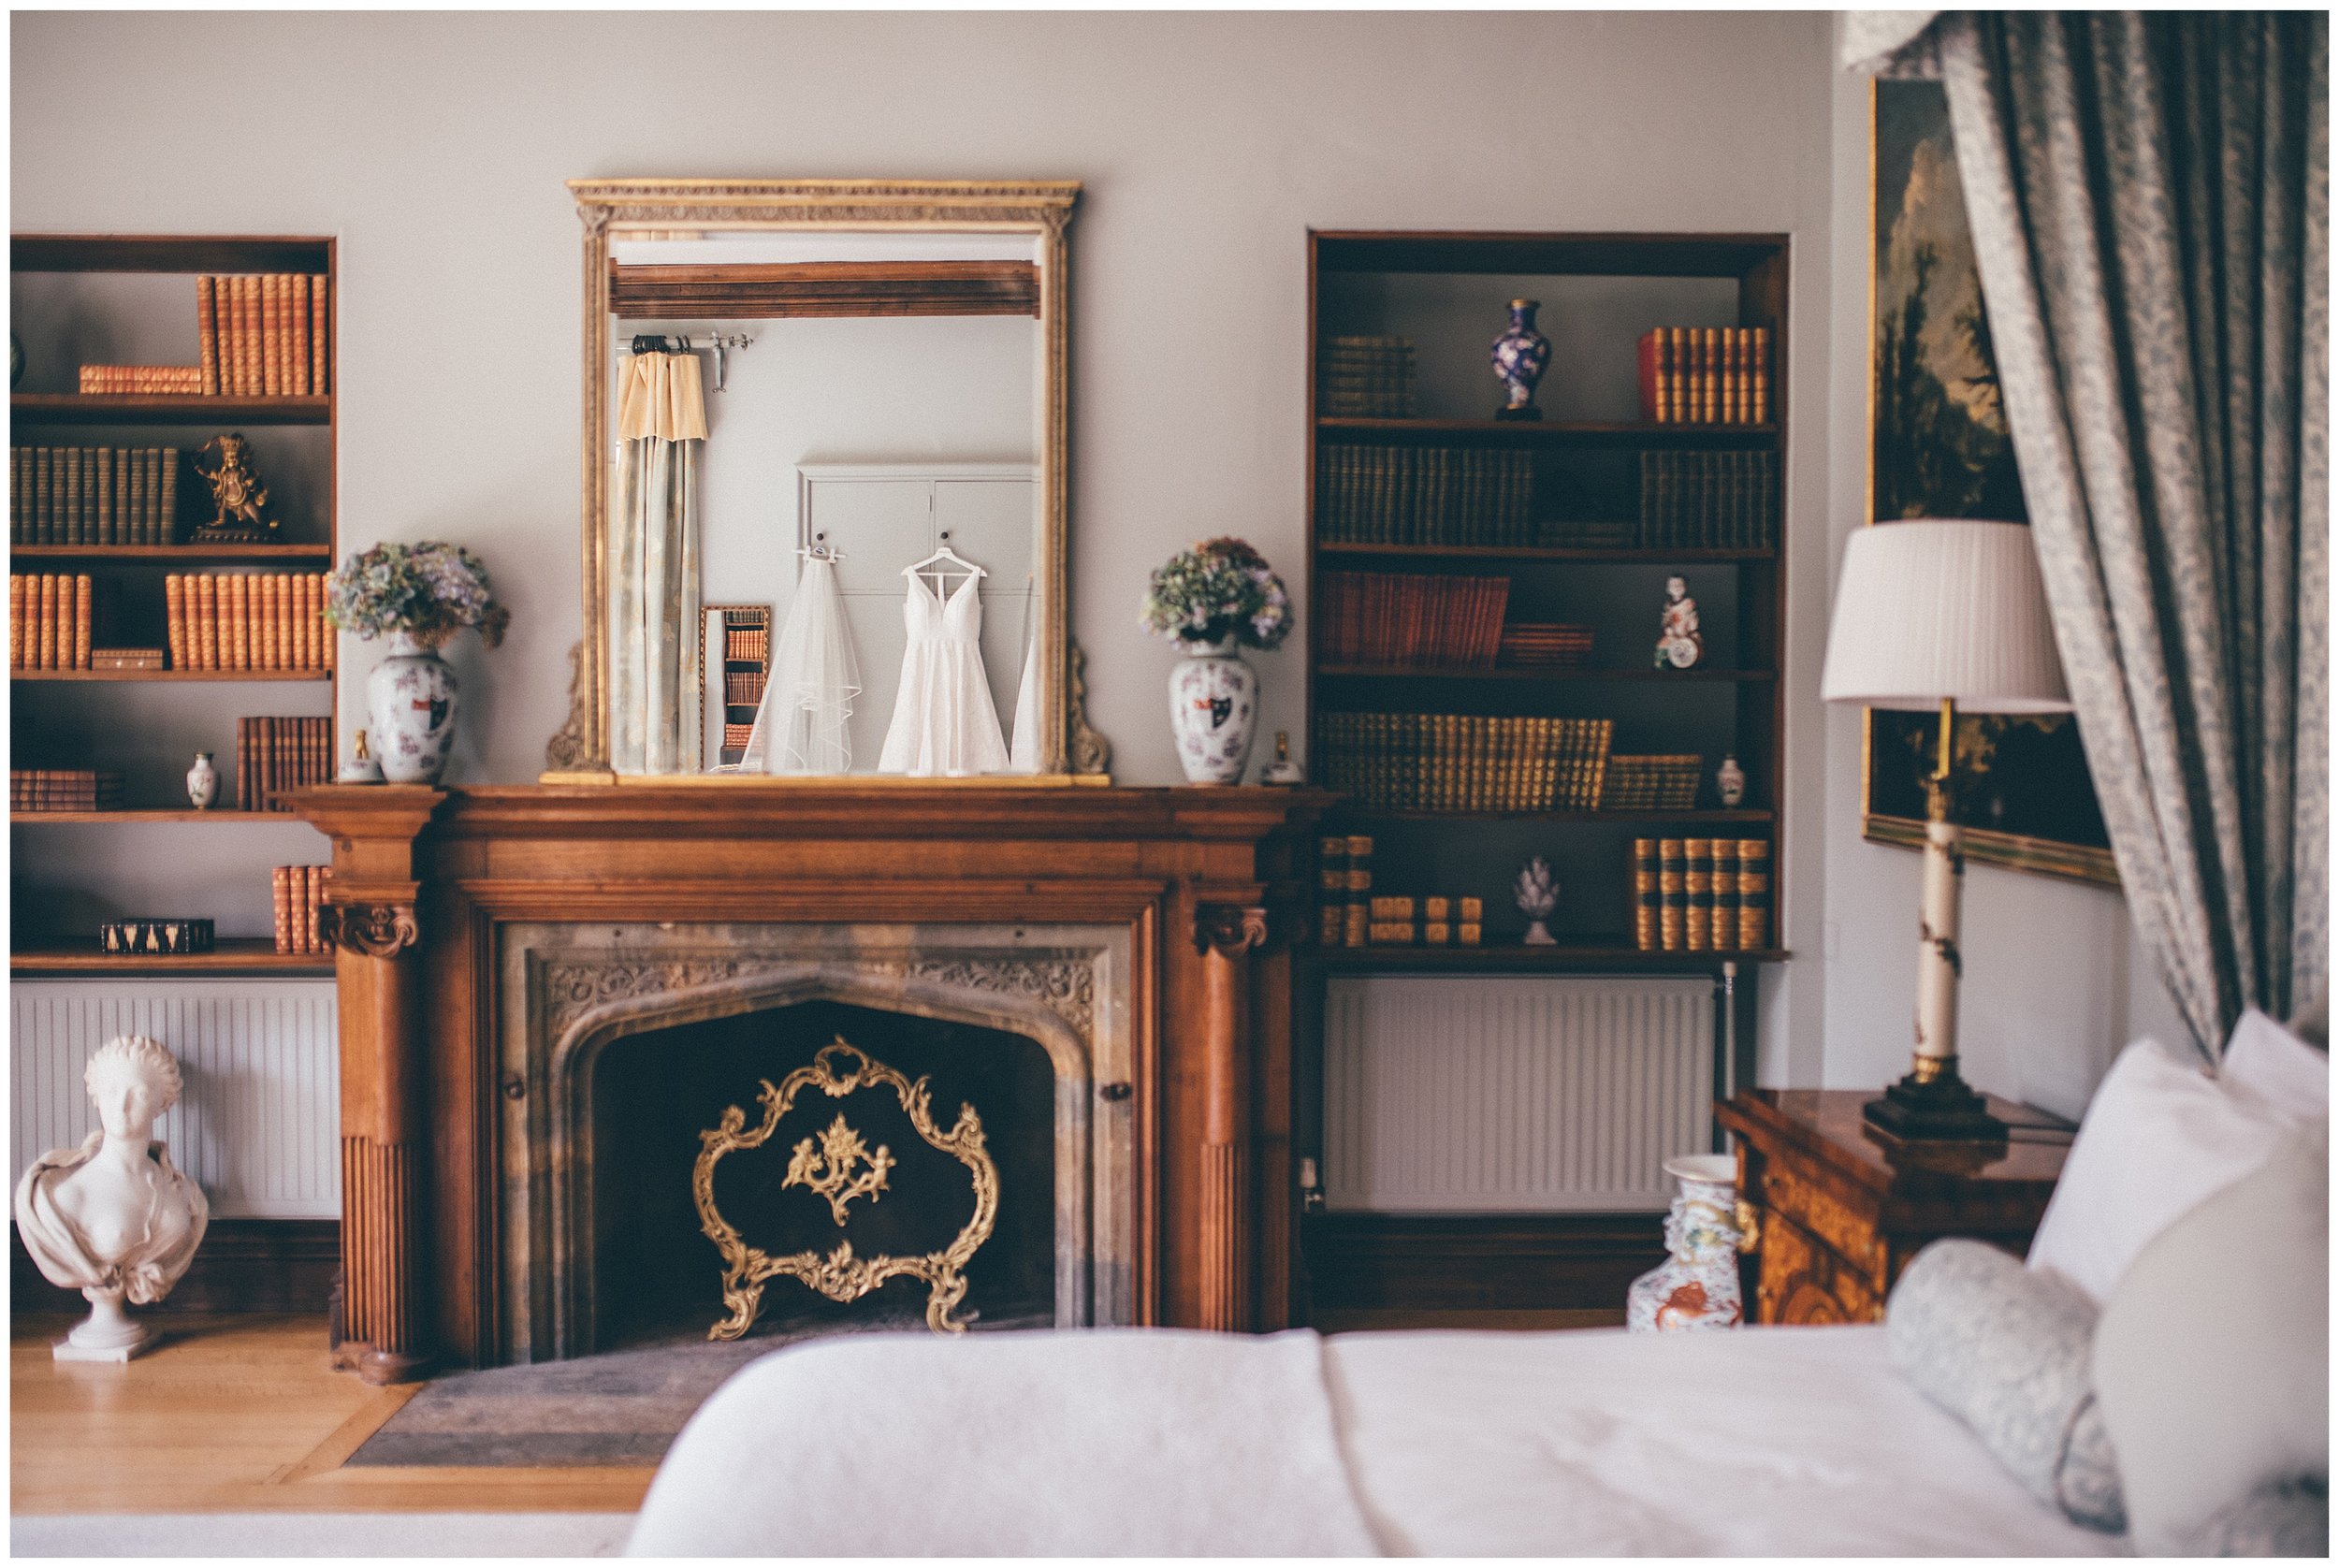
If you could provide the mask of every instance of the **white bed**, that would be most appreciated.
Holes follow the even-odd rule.
[[[851,1336],[781,1351],[746,1367],[704,1405],[675,1444],[646,1498],[629,1550],[635,1555],[2099,1555],[2124,1551],[2126,1541],[2078,1527],[2026,1492],[1954,1417],[1928,1402],[1891,1367],[1878,1327],[1637,1336],[1613,1330],[1543,1333],[1431,1332],[1247,1338],[1146,1329],[981,1335],[960,1340]]]

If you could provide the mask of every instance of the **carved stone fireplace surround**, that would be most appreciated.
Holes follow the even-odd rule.
[[[1004,1027],[1040,1040],[1057,1067],[1059,1151],[1073,1138],[1078,1158],[1059,1161],[1057,1319],[1248,1330],[1288,1322],[1297,1191],[1291,1157],[1290,968],[1283,941],[1299,918],[1298,850],[1328,795],[1266,789],[919,786],[840,779],[782,787],[677,781],[613,786],[323,787],[299,792],[295,807],[333,841],[327,915],[340,989],[344,1278],[338,1358],[372,1382],[410,1380],[438,1366],[537,1358],[588,1343],[563,1181],[576,1077],[560,1067],[631,1028],[820,997]]]

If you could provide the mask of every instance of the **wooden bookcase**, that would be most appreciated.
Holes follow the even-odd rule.
[[[1307,932],[1297,974],[1299,1154],[1322,1158],[1322,1028],[1325,985],[1332,977],[1372,973],[1703,975],[1714,980],[1716,1097],[1751,1082],[1756,965],[1780,960],[1778,834],[1783,791],[1784,454],[1786,448],[1789,245],[1784,235],[1314,232],[1309,239],[1309,604],[1323,606],[1326,573],[1507,576],[1509,619],[1569,620],[1596,627],[1593,651],[1580,668],[1402,669],[1330,661],[1323,615],[1308,617],[1311,777],[1329,784],[1327,723],[1346,713],[1381,712],[1610,719],[1613,753],[1700,754],[1697,803],[1685,810],[1380,811],[1349,801],[1322,831],[1372,836],[1374,893],[1481,897],[1485,930],[1479,947],[1324,946]],[[1441,1244],[1433,1216],[1316,1213],[1304,1227],[1318,1300],[1418,1308],[1621,1305],[1621,1285],[1655,1258],[1618,1243],[1612,1216],[1475,1216]],[[1525,544],[1356,544],[1353,530],[1325,538],[1327,457],[1349,443],[1523,454],[1532,474]],[[1632,840],[1720,835],[1771,840],[1772,945],[1759,951],[1644,951],[1633,936]],[[1769,540],[1754,544],[1682,547],[1581,538],[1605,520],[1639,522],[1641,454],[1672,452],[1769,453]],[[1653,424],[1639,417],[1637,341],[1648,328],[1673,326],[1768,327],[1769,418],[1761,424]],[[1417,418],[1330,417],[1320,407],[1325,348],[1344,335],[1411,338],[1417,360]],[[1554,345],[1532,422],[1492,418],[1504,397],[1488,359],[1514,296],[1541,300],[1540,329]],[[1706,657],[1689,671],[1653,667],[1664,577],[1683,574],[1701,610]],[[1554,946],[1526,947],[1510,884],[1533,854],[1548,858],[1561,881]],[[1500,1285],[1506,1247],[1562,1261],[1519,1274],[1546,1294],[1507,1299]],[[1737,808],[1719,805],[1713,773],[1733,753],[1749,779]],[[1406,1273],[1445,1279],[1440,1297],[1409,1299],[1398,1280]]]
[[[160,362],[188,362],[196,352],[194,274],[310,273],[328,279],[327,372],[323,395],[285,397],[84,395],[69,389],[76,369],[54,353],[31,355],[23,389],[10,392],[11,444],[161,445],[191,450],[220,432],[264,429],[274,447],[254,446],[262,478],[276,495],[283,539],[264,544],[11,544],[11,572],[88,573],[95,581],[98,641],[111,646],[167,646],[163,584],[167,573],[196,569],[317,572],[330,570],[337,554],[339,279],[336,240],[326,237],[17,235],[11,237],[11,274],[53,274],[41,299],[87,318],[105,317],[109,274],[143,279],[150,292],[131,301],[151,315],[177,315],[156,300],[183,286],[186,334],[160,347],[155,325],[109,332],[108,324],[58,330],[50,342],[145,341]],[[277,954],[269,935],[222,931],[214,953],[123,958],[96,952],[94,932],[62,928],[22,887],[30,861],[53,889],[72,854],[46,841],[30,855],[23,835],[85,833],[130,823],[161,823],[155,834],[211,833],[233,826],[299,824],[290,814],[236,810],[236,719],[252,707],[255,686],[283,687],[304,712],[338,712],[338,672],[163,669],[155,671],[11,670],[15,766],[122,766],[122,759],[106,754],[108,704],[126,700],[125,689],[163,683],[196,719],[221,772],[221,805],[197,812],[154,758],[133,769],[124,810],[12,813],[17,887],[11,976],[327,976],[330,956]],[[182,474],[182,516],[194,513],[199,482],[190,472]],[[260,854],[247,871],[265,891],[272,858]]]

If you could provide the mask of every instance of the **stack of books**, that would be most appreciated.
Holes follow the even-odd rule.
[[[173,448],[58,447],[18,445],[11,447],[10,543],[23,544],[165,544],[174,541],[182,450]]]
[[[1320,538],[1327,543],[1482,546],[1531,545],[1536,543],[1532,510],[1532,455],[1524,449],[1462,448],[1424,445],[1374,445],[1338,443],[1322,444],[1317,455],[1316,512]]]
[[[88,574],[11,574],[9,581],[9,659],[11,670],[92,669],[93,578]]]
[[[1319,840],[1319,942],[1322,947],[1360,947],[1368,944],[1373,840],[1369,835],[1324,835]]]
[[[84,365],[79,367],[78,386],[80,395],[198,395],[203,391],[202,371],[200,366]]]
[[[1322,352],[1319,372],[1319,414],[1328,417],[1412,418],[1416,412],[1413,341],[1403,337],[1337,336],[1330,338]]]
[[[1639,339],[1639,372],[1642,417],[1651,422],[1691,424],[1764,424],[1770,419],[1769,336],[1768,328],[1688,327],[1654,327]]]
[[[1493,665],[1510,587],[1507,577],[1329,572],[1322,574],[1319,600],[1321,658],[1328,663],[1427,668],[1482,668]]]
[[[1325,716],[1325,782],[1370,807],[1393,810],[1449,811],[1530,811],[1593,808],[1599,799],[1613,720],[1424,714],[1353,713]]]
[[[1769,947],[1770,848],[1767,839],[1693,838],[1635,838],[1633,865],[1636,945],[1643,951],[1760,951]]]
[[[249,811],[283,811],[291,809],[285,796],[293,790],[330,781],[333,770],[332,719],[322,717],[249,717],[237,719],[237,787],[239,809]]]
[[[734,764],[743,761],[763,690],[770,657],[770,609],[766,606],[729,605],[719,608],[719,672],[722,677],[723,709],[719,763]]]
[[[272,274],[238,276],[201,276],[196,278],[201,392],[243,396],[324,396],[329,389],[329,283],[325,275]]]
[[[328,868],[324,865],[276,866],[272,871],[275,951],[280,953],[323,954],[331,951],[322,936],[319,912],[325,902]]]
[[[1507,666],[1548,668],[1574,668],[1589,662],[1593,647],[1593,629],[1586,624],[1514,621],[1502,626],[1499,644],[1499,661]]]
[[[1482,942],[1483,901],[1477,897],[1394,895],[1371,898],[1368,929],[1368,945],[1431,946],[1477,946]]]
[[[1640,544],[1658,547],[1767,548],[1775,546],[1778,528],[1777,454],[1766,452],[1653,452],[1641,455],[1640,495]]]
[[[169,573],[165,582],[170,666],[180,669],[322,672],[334,668],[335,642],[324,621],[325,573]]]
[[[84,769],[11,769],[11,811],[25,813],[55,811],[92,811],[122,809],[123,803],[123,775],[117,771]]]
[[[765,671],[728,672],[724,676],[725,705],[752,707],[760,704],[766,677]]]
[[[1695,807],[1704,761],[1699,754],[1629,755],[1616,754],[1609,756],[1600,804],[1603,810],[1654,810],[1685,811]]]

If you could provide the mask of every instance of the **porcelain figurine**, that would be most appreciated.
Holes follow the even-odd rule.
[[[1534,390],[1547,367],[1551,348],[1547,340],[1536,330],[1535,316],[1540,302],[1522,298],[1509,301],[1510,322],[1508,328],[1491,343],[1490,357],[1494,371],[1507,392],[1507,402],[1494,416],[1500,420],[1539,420],[1542,413],[1533,403]]]
[[[380,766],[388,782],[436,784],[446,764],[455,731],[458,694],[456,674],[432,646],[405,632],[392,633],[388,654],[367,676],[368,711],[372,732],[382,737]]]
[[[1259,782],[1264,786],[1295,788],[1304,784],[1304,775],[1300,765],[1290,758],[1288,731],[1279,731],[1275,733],[1275,759],[1262,769]]]
[[[1260,681],[1255,668],[1240,656],[1234,638],[1212,645],[1187,645],[1190,651],[1172,669],[1170,679],[1170,701],[1173,733],[1182,769],[1191,784],[1241,784],[1254,737]]]
[[[1744,799],[1747,787],[1747,777],[1733,754],[1726,754],[1716,774],[1717,794],[1724,808],[1736,808]]]
[[[1688,595],[1686,579],[1676,574],[1666,579],[1666,600],[1661,611],[1661,631],[1656,646],[1655,668],[1689,669],[1699,662],[1704,652],[1695,600]]]
[[[77,1150],[54,1150],[32,1164],[16,1191],[15,1214],[19,1235],[44,1276],[57,1285],[80,1289],[92,1307],[90,1315],[52,1348],[58,1360],[126,1361],[153,1344],[153,1328],[126,1315],[123,1299],[143,1304],[161,1300],[183,1275],[208,1227],[208,1203],[197,1183],[174,1169],[166,1144],[152,1138],[153,1122],[176,1102],[182,1085],[178,1065],[164,1045],[145,1037],[126,1036],[109,1040],[93,1055],[83,1078],[101,1125]]]
[[[1515,885],[1515,901],[1519,910],[1530,918],[1530,924],[1523,939],[1524,945],[1556,945],[1556,940],[1544,922],[1556,907],[1559,889],[1556,878],[1545,857],[1535,856],[1521,869]]]
[[[341,764],[337,774],[337,782],[347,784],[380,784],[385,781],[382,766],[370,750],[367,730],[360,728],[354,733],[355,750],[351,760]]]
[[[1669,1260],[1632,1283],[1627,1293],[1627,1328],[1633,1331],[1704,1330],[1737,1328],[1743,1315],[1737,1256],[1742,1233],[1737,1224],[1736,1159],[1728,1154],[1699,1154],[1667,1160],[1662,1169],[1680,1183],[1680,1194],[1672,1206],[1663,1229]]]
[[[186,776],[186,788],[191,804],[197,809],[208,809],[212,806],[217,796],[219,778],[211,752],[197,752]]]

